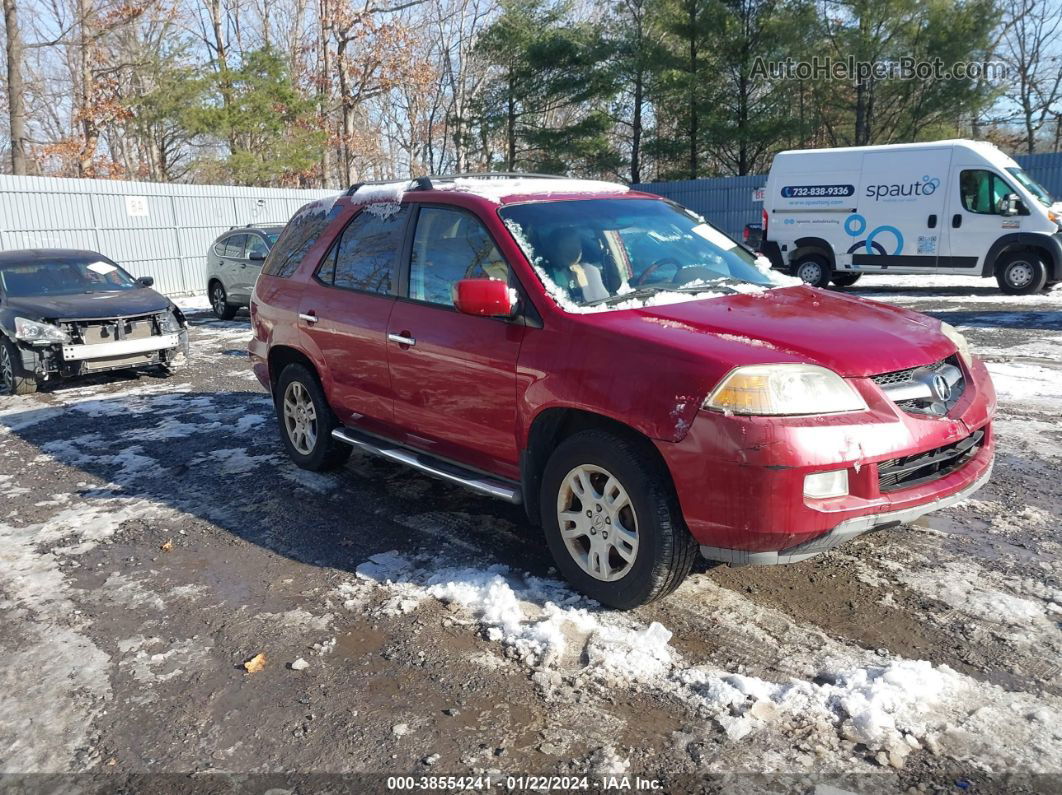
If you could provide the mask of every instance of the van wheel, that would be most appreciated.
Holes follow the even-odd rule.
[[[215,315],[220,319],[225,320],[230,320],[234,318],[238,311],[238,307],[227,302],[227,294],[225,289],[221,283],[214,281],[210,288],[210,303]]]
[[[1001,291],[1007,294],[1018,295],[1035,293],[1043,289],[1047,279],[1047,272],[1045,266],[1038,256],[1029,252],[1014,252],[1003,257],[996,268],[996,278]]]
[[[836,286],[841,287],[846,287],[854,285],[861,277],[863,275],[860,273],[835,272],[831,278],[831,282]]]
[[[10,395],[28,395],[37,391],[38,384],[33,374],[26,374],[21,365],[21,358],[15,345],[5,338],[0,337],[0,392]]]
[[[793,269],[793,273],[807,285],[822,288],[827,288],[833,274],[832,269],[825,257],[821,255],[814,254],[805,256],[798,260]]]
[[[349,459],[352,447],[334,439],[331,433],[340,424],[328,405],[321,387],[314,375],[304,366],[299,364],[290,364],[280,373],[275,394],[275,405],[283,442],[290,457],[299,467],[313,471],[324,471],[339,468]]]
[[[633,441],[602,430],[586,430],[567,438],[552,454],[544,470],[540,500],[546,542],[561,573],[582,593],[608,606],[621,609],[633,608],[672,593],[690,572],[698,547],[688,532],[664,466]]]

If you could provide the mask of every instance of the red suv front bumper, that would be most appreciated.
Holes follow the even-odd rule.
[[[986,368],[976,359],[965,371],[966,390],[946,418],[908,414],[892,403],[870,378],[851,380],[868,404],[868,412],[812,417],[741,417],[701,411],[682,442],[657,444],[671,472],[686,522],[706,558],[737,564],[791,563],[818,554],[861,533],[906,522],[964,499],[987,481],[992,469],[994,442],[991,421],[996,397]],[[887,467],[895,468],[897,460],[941,450],[944,455],[971,437],[978,443],[936,474],[897,487],[890,483]],[[846,468],[850,490],[846,496],[817,499],[804,496],[806,475]]]

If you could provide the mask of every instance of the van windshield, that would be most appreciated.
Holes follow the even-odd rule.
[[[565,307],[616,306],[645,298],[664,299],[659,293],[729,293],[773,287],[780,283],[755,256],[695,214],[665,201],[633,198],[533,202],[506,206],[499,213],[537,270],[547,290]]]
[[[1049,207],[1053,205],[1053,200],[1049,192],[1042,186],[1028,175],[1024,170],[1019,167],[1013,167],[1006,170],[1043,205]]]

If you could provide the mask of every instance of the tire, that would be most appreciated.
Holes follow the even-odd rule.
[[[831,282],[838,287],[848,287],[853,285],[862,277],[862,273],[835,272],[831,278]]]
[[[33,374],[26,374],[21,365],[21,357],[15,344],[4,337],[0,337],[0,393],[11,395],[28,395],[36,392],[38,387],[37,380]]]
[[[315,375],[302,364],[290,364],[282,371],[278,380],[274,400],[282,440],[288,454],[298,467],[313,471],[327,471],[342,467],[349,458],[353,448],[331,437],[332,430],[339,425],[325,398],[324,393]],[[300,407],[304,410],[301,415],[295,410]]]
[[[816,254],[802,256],[792,267],[792,273],[810,286],[824,288],[828,286],[833,275],[833,270],[824,256]]]
[[[619,609],[630,609],[670,594],[689,574],[698,549],[684,522],[665,466],[641,445],[625,437],[601,430],[588,430],[574,434],[559,445],[549,459],[543,474],[540,503],[545,538],[559,570],[577,590],[604,604]],[[628,499],[614,491],[615,502],[623,503],[614,513],[603,503],[609,476],[618,484]],[[580,483],[579,473],[588,475],[590,495],[581,501],[572,484]],[[565,540],[561,528],[561,511],[574,518],[565,521],[568,530],[584,531]],[[616,528],[626,529],[635,542],[625,541]],[[591,561],[591,551],[604,550],[604,557],[596,556],[597,565]],[[592,513],[582,525],[584,510]],[[589,568],[596,568],[598,575],[591,574]],[[620,556],[621,548],[629,557]],[[606,543],[610,530],[612,539]]]
[[[1047,270],[1041,259],[1033,253],[1020,251],[1004,255],[996,265],[996,277],[1000,290],[1006,294],[1015,295],[1022,295],[1040,292],[1044,287],[1047,281]]]
[[[227,302],[227,293],[223,285],[219,281],[215,281],[210,284],[209,293],[210,303],[215,315],[220,319],[225,320],[230,320],[234,318],[238,310],[238,307]]]

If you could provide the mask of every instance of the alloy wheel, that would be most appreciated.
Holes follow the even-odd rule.
[[[0,343],[0,389],[9,394],[14,394],[14,370],[12,361],[6,346]]]
[[[639,546],[638,521],[631,499],[620,480],[602,467],[587,464],[574,467],[564,479],[558,494],[557,507],[558,524],[566,549],[580,568],[592,577],[602,581],[614,581],[623,578],[635,563]]]
[[[220,315],[225,312],[226,306],[226,297],[224,289],[219,285],[216,284],[212,292],[212,302],[213,308],[216,314]]]
[[[311,455],[317,444],[318,428],[316,409],[309,393],[305,386],[299,381],[292,381],[286,389],[283,400],[284,427],[290,441],[296,451],[302,455]]]

